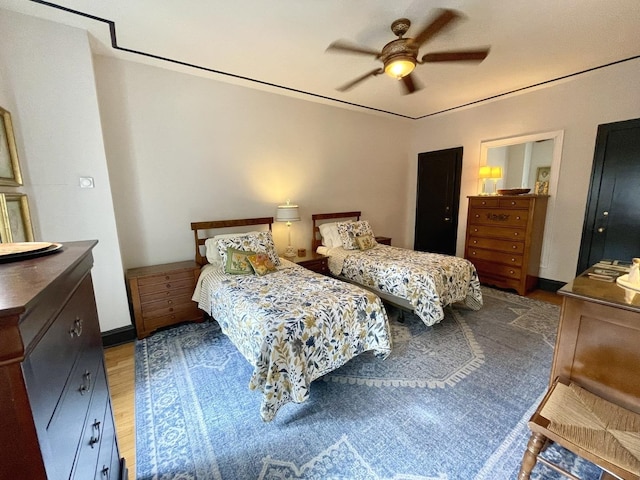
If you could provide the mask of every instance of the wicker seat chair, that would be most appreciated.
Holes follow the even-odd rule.
[[[574,382],[557,378],[552,385],[528,424],[532,433],[524,454],[518,480],[528,480],[533,469],[538,461],[574,480],[580,479],[544,458],[538,456],[548,441],[553,441],[583,458],[601,467],[604,471],[602,478],[630,480],[640,480],[640,414],[623,408],[587,391]]]

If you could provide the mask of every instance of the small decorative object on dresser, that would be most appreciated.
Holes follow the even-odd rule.
[[[187,321],[202,321],[203,313],[191,299],[194,291],[200,268],[193,260],[173,263],[129,269],[126,273],[127,283],[138,339],[145,338],[158,328],[164,327]]]
[[[0,469],[0,480],[29,479],[103,479],[122,480],[127,478],[127,470],[118,448],[108,385],[105,373],[101,336],[90,271],[93,264],[92,249],[97,241],[67,242],[57,254],[0,265],[0,385],[0,449],[3,453]]]
[[[297,256],[292,258],[287,258],[288,260],[293,262],[310,270],[320,274],[329,275],[328,261],[328,257],[314,252],[310,252],[307,256],[301,257]]]
[[[467,222],[465,257],[474,264],[481,282],[503,288],[513,288],[522,296],[537,286],[548,196],[524,195],[512,196],[504,195],[495,197],[477,196],[469,197],[469,208]]]

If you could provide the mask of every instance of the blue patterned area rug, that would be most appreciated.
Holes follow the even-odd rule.
[[[136,344],[136,467],[138,480],[165,479],[262,479],[481,480],[515,480],[529,434],[526,424],[547,386],[559,313],[557,306],[483,287],[484,306],[478,313],[462,308],[448,308],[443,322],[428,328],[414,315],[406,314],[404,323],[397,322],[399,311],[389,310],[395,349],[384,362],[367,353],[312,384],[310,399],[303,404],[286,404],[271,423],[263,423],[259,415],[260,393],[247,389],[252,369],[214,323],[189,324],[158,332]],[[545,453],[585,480],[599,479],[600,470],[553,445]],[[539,480],[563,478],[538,463],[531,478]]]

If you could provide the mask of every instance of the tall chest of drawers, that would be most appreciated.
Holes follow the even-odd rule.
[[[0,453],[0,480],[28,479],[33,480],[86,479],[117,480],[127,478],[127,468],[119,453],[105,369],[101,338],[90,270],[93,263],[91,251],[97,241],[67,242],[59,253],[0,265]]]
[[[521,196],[505,195],[503,196],[469,196],[465,253],[465,257],[475,265],[481,282],[503,288],[515,289],[522,296],[537,286],[548,196],[528,195]]]

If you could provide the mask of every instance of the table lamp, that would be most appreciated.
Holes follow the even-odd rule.
[[[478,177],[483,180],[482,181],[482,190],[481,195],[489,195],[486,191],[486,180],[490,178],[491,178],[491,166],[487,165],[480,167]]]
[[[292,205],[288,199],[286,205],[279,205],[277,208],[276,221],[282,222],[286,222],[288,233],[288,245],[284,253],[284,257],[295,257],[296,255],[295,251],[291,243],[291,222],[300,221],[299,210],[298,205]]]
[[[493,179],[494,183],[492,195],[497,195],[497,184],[498,180],[502,178],[502,168],[500,167],[491,167],[491,173],[490,178]]]

